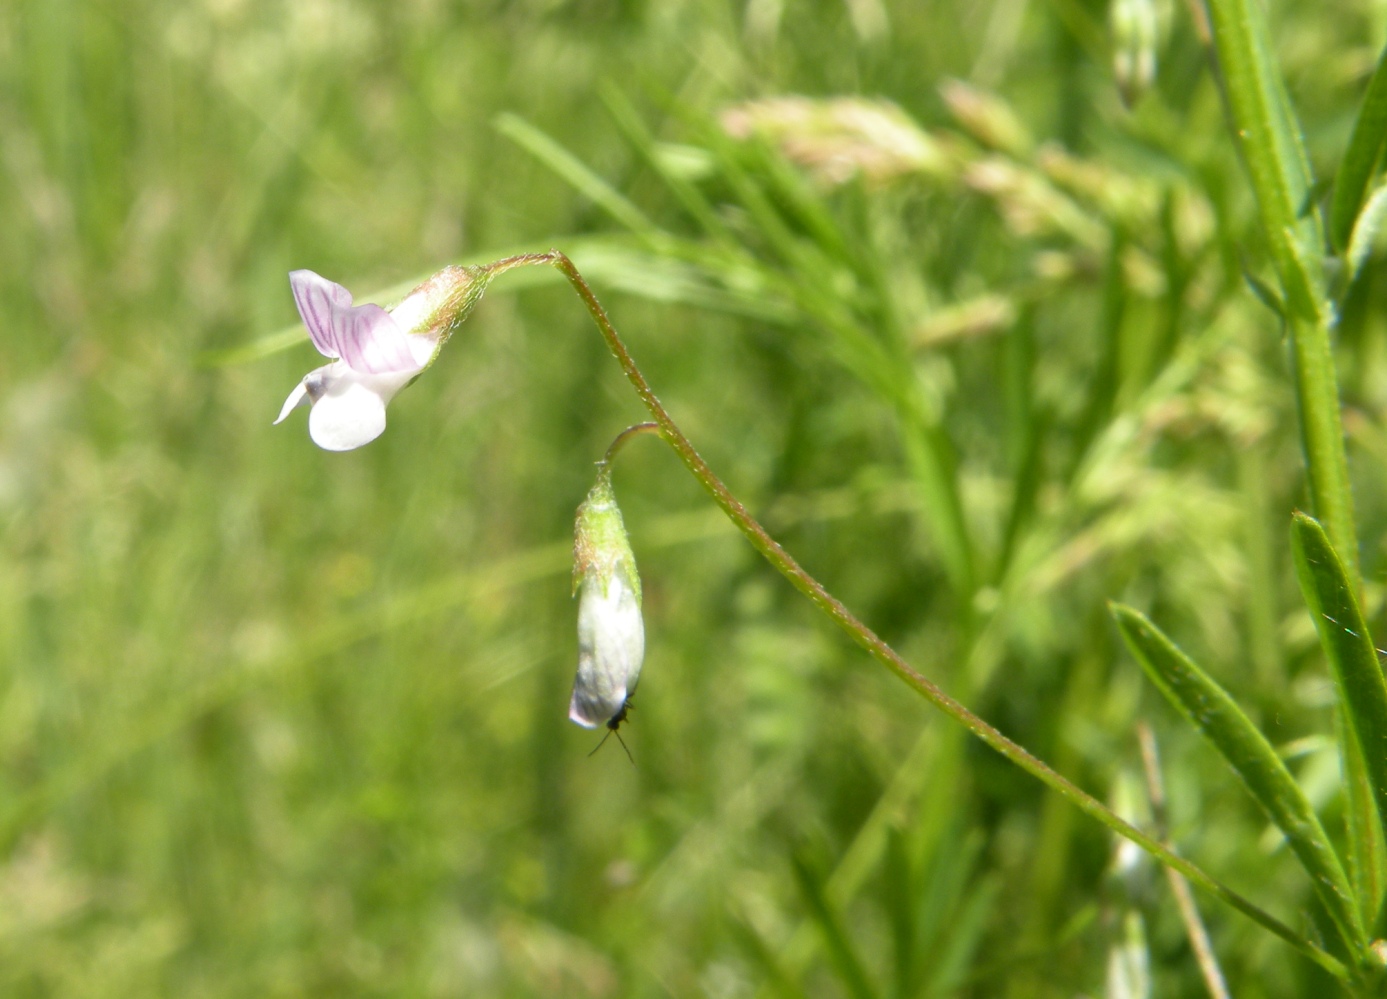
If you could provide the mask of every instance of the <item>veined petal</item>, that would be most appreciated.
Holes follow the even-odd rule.
[[[582,586],[578,619],[579,663],[570,705],[569,718],[583,727],[593,728],[606,724],[620,711],[639,680],[644,650],[644,634],[639,601],[623,575],[619,572],[607,579],[605,588],[597,579],[586,580]]]
[[[363,374],[383,374],[397,372],[416,373],[424,365],[416,363],[409,337],[383,308],[369,304],[345,310],[335,310],[334,315],[337,345],[340,357],[354,370]]]
[[[340,354],[334,329],[333,309],[350,309],[353,297],[346,288],[328,280],[309,270],[302,269],[289,272],[291,288],[298,310],[314,344],[321,354],[330,358],[338,358]]]
[[[342,360],[314,371],[305,378],[303,384],[314,405],[309,418],[309,432],[314,442],[326,450],[343,451],[354,449],[372,441],[384,431],[386,424],[385,409],[388,402],[412,378],[412,372],[394,373],[382,375],[363,375],[353,370]]]
[[[432,355],[432,343],[422,362],[416,359],[423,351],[411,343],[412,339],[384,309],[374,303],[353,307],[351,294],[347,289],[308,270],[295,270],[289,276],[296,304],[314,345],[325,357],[342,359],[354,370],[363,374],[381,374],[420,370]]]

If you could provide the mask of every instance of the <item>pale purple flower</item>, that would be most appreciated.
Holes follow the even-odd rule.
[[[430,363],[443,340],[442,329],[430,322],[436,303],[428,292],[433,282],[424,284],[392,313],[372,303],[353,307],[350,291],[308,270],[295,270],[289,276],[295,302],[316,349],[332,362],[309,373],[288,397],[275,423],[283,421],[290,412],[306,400],[312,403],[308,426],[312,440],[325,450],[342,451],[353,449],[372,441],[385,430],[387,402]],[[426,333],[408,331],[422,325]]]

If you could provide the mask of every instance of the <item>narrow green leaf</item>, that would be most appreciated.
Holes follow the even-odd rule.
[[[798,857],[791,857],[795,874],[815,921],[819,924],[831,960],[848,993],[855,999],[874,999],[876,991],[872,986],[860,956],[844,929],[841,919],[831,906],[815,873],[804,860]]]
[[[1330,234],[1335,248],[1342,251],[1348,246],[1370,181],[1380,161],[1387,142],[1387,50],[1385,48],[1367,89],[1346,150],[1336,175],[1330,209]]]
[[[1121,385],[1122,323],[1128,297],[1124,282],[1122,258],[1126,243],[1125,234],[1115,225],[1111,233],[1108,259],[1105,269],[1102,312],[1098,325],[1102,343],[1097,369],[1089,381],[1087,396],[1076,436],[1075,456],[1069,473],[1071,478],[1082,469],[1090,446],[1113,416],[1113,406]]]
[[[1289,324],[1295,361],[1294,369],[1300,429],[1314,511],[1324,524],[1343,559],[1350,579],[1359,580],[1358,545],[1335,366],[1326,323],[1294,317]]]
[[[765,980],[756,995],[773,993],[783,999],[805,999],[806,993],[793,979],[777,955],[748,920],[735,916],[728,921],[733,937],[750,959],[765,974]]]
[[[759,177],[792,219],[808,234],[826,257],[834,258],[850,266],[857,267],[856,255],[845,240],[842,228],[834,219],[822,199],[811,187],[805,176],[790,166],[783,156],[769,146],[759,142],[750,142],[747,151]]]
[[[806,277],[823,282],[831,288],[835,268],[814,243],[797,233],[768,193],[769,178],[755,167],[760,166],[751,152],[721,133],[714,124],[704,127],[702,137],[716,157],[720,175],[754,223],[758,234],[776,254],[782,263]]]
[[[892,991],[895,996],[912,995],[915,991],[916,970],[919,962],[919,950],[916,946],[917,920],[917,900],[920,894],[906,837],[899,828],[893,827],[888,830],[883,868],[884,880],[884,907],[891,935],[894,979]]]
[[[1034,311],[1028,306],[1006,336],[1001,377],[1004,393],[1009,456],[1013,478],[1011,506],[1008,512],[1001,546],[993,570],[995,583],[1004,581],[1027,526],[1034,516],[1043,479],[1045,448],[1050,429],[1051,415],[1047,408],[1037,403],[1035,390],[1036,344]]]
[[[1049,0],[1048,5],[1051,11],[1084,51],[1090,60],[1101,67],[1111,63],[1109,35],[1103,24],[1094,17],[1089,6],[1076,0]]]
[[[300,321],[291,325],[244,344],[229,348],[203,351],[196,358],[197,366],[207,368],[231,367],[259,361],[309,341],[306,329]]]
[[[636,206],[558,143],[537,128],[516,115],[506,113],[496,117],[495,128],[533,155],[556,174],[605,211],[616,221],[633,232],[651,237],[659,233],[658,227]]]
[[[1284,322],[1287,318],[1287,309],[1278,291],[1259,278],[1244,267],[1242,274],[1247,287],[1260,302],[1273,312]]]
[[[605,83],[599,87],[599,95],[616,125],[630,144],[650,168],[657,173],[688,214],[696,220],[710,238],[725,243],[731,242],[730,235],[715,209],[694,183],[670,169],[658,154],[655,143],[636,110],[618,89],[610,83]]]
[[[1342,864],[1306,797],[1269,742],[1241,710],[1234,700],[1145,617],[1133,608],[1114,604],[1111,609],[1125,641],[1152,681],[1224,757],[1271,820],[1279,828],[1310,877],[1313,886],[1350,951],[1361,955],[1366,942]]]
[[[1343,706],[1338,705],[1335,734],[1342,751],[1341,767],[1345,792],[1345,829],[1348,839],[1348,871],[1366,926],[1374,926],[1375,906],[1382,893],[1384,858],[1375,798],[1367,765],[1358,740],[1348,733],[1350,724]],[[1382,937],[1382,930],[1370,930],[1370,938],[1375,939]]]
[[[1371,252],[1384,221],[1387,221],[1387,184],[1379,184],[1367,198],[1354,223],[1344,258],[1346,266],[1344,280],[1345,288],[1354,281]]]
[[[1387,684],[1351,582],[1323,527],[1314,519],[1298,511],[1293,517],[1292,542],[1302,592],[1315,622],[1327,658],[1332,669],[1340,700],[1361,751],[1375,800],[1379,820],[1387,824]]]

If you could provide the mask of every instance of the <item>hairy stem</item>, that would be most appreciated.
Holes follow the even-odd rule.
[[[566,255],[557,250],[507,258],[486,267],[489,278],[519,266],[550,265],[563,273],[583,301],[631,385],[652,416],[661,437],[761,555],[860,646],[938,709],[953,718],[979,739],[1101,823],[1138,846],[1215,897],[1227,903],[1291,945],[1341,980],[1349,979],[1349,971],[1340,961],[1148,834],[1142,832],[964,706],[916,670],[812,576],[757,522],[702,458],[659,401],[589,285]]]

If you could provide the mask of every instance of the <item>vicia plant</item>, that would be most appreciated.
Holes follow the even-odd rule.
[[[493,278],[518,266],[553,265],[575,289],[652,420],[619,433],[598,468],[597,482],[578,511],[575,539],[575,588],[579,594],[579,663],[569,709],[570,718],[583,727],[616,729],[626,716],[645,652],[639,577],[611,486],[611,463],[619,448],[635,434],[660,436],[756,549],[803,594],[881,664],[982,741],[1076,806],[1195,885],[1246,915],[1318,964],[1353,995],[1378,995],[1387,981],[1387,908],[1375,898],[1357,897],[1331,841],[1275,751],[1227,694],[1137,611],[1115,606],[1117,624],[1139,660],[1158,685],[1226,757],[1287,840],[1312,879],[1327,917],[1325,933],[1312,937],[1287,925],[1174,851],[1159,835],[1139,829],[986,722],[922,675],[810,575],[762,527],[707,465],[653,392],[589,285],[565,254],[554,251],[510,257],[482,267],[444,269],[420,286],[391,312],[374,305],[354,306],[348,291],[305,270],[290,275],[296,301],[315,345],[332,362],[310,373],[288,398],[280,418],[306,398],[313,403],[309,432],[317,444],[333,451],[365,445],[384,431],[386,403],[430,364]],[[1301,579],[1336,675],[1353,751],[1379,813],[1387,814],[1387,688],[1357,602],[1354,570],[1342,549],[1337,554],[1332,531],[1303,515],[1296,520],[1295,541]]]

